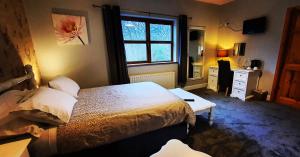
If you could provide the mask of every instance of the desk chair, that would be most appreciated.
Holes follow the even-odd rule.
[[[231,93],[233,81],[233,77],[234,73],[232,70],[231,72],[230,63],[229,61],[219,60],[218,63],[219,68],[218,75],[218,92],[225,92],[226,97],[227,96]]]

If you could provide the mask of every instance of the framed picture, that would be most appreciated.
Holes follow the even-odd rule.
[[[53,25],[58,46],[59,45],[87,45],[88,43],[88,35],[87,31],[86,18],[83,16],[66,15],[53,13],[52,15]]]

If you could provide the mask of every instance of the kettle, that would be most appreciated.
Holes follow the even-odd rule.
[[[251,60],[251,68],[254,69],[252,68],[257,67],[259,69],[261,69],[262,65],[262,61],[257,59],[253,59],[255,60]]]

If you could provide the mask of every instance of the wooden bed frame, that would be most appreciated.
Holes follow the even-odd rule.
[[[105,156],[122,157],[126,156],[135,157],[140,157],[149,156],[159,151],[161,147],[167,143],[171,139],[176,139],[183,140],[187,138],[188,132],[188,125],[186,122],[182,122],[182,123],[175,125],[163,128],[153,131],[132,137],[122,140],[109,144],[97,147],[92,149],[88,149],[68,154],[58,154],[54,157],[74,157],[80,156],[84,157],[89,156],[89,157],[96,156]],[[0,83],[0,94],[17,86],[28,89],[32,89],[38,87],[34,78],[34,74],[30,65],[25,65],[24,67],[25,71],[25,75],[20,77],[10,79],[4,82]]]

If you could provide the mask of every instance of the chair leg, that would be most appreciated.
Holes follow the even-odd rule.
[[[225,96],[228,96],[229,87],[226,88]]]
[[[213,107],[211,107],[209,113],[208,112],[209,125],[212,126],[213,124]]]

